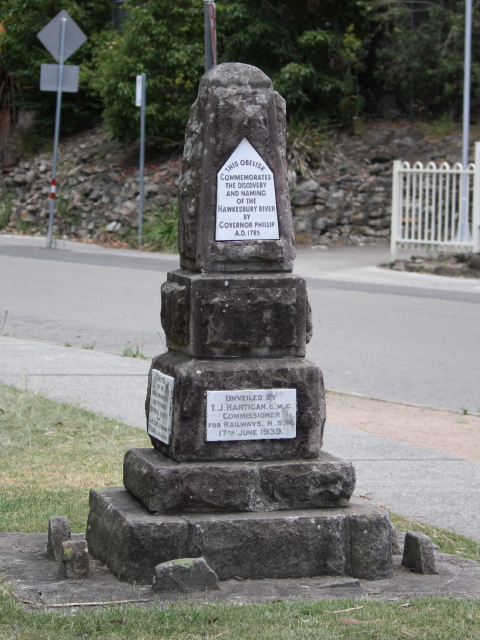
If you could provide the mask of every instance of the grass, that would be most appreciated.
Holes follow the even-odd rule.
[[[144,228],[143,239],[144,247],[151,251],[155,251],[178,252],[178,204],[175,202],[146,217]]]
[[[79,638],[104,638],[110,640],[213,640],[217,638],[232,640],[286,640],[365,639],[404,640],[408,638],[444,640],[480,640],[480,606],[478,601],[443,598],[402,599],[390,602],[373,601],[368,598],[309,602],[278,602],[254,605],[180,603],[139,607],[131,605],[50,610],[25,608],[0,585],[0,640],[73,640]],[[84,532],[88,506],[88,489],[99,486],[120,485],[124,452],[131,447],[150,446],[146,433],[81,409],[0,384],[0,531],[46,532],[49,516],[66,514],[71,520],[73,531]],[[445,551],[479,560],[480,544],[444,530],[392,514],[393,521],[400,530],[422,530]]]
[[[128,448],[150,446],[146,432],[66,404],[54,402],[28,391],[24,392],[0,384],[0,531],[46,532],[48,528],[48,518],[54,515],[66,515],[70,518],[73,531],[84,532],[88,510],[88,493],[90,488],[122,484],[122,468],[123,456]]]
[[[393,512],[390,512],[392,522],[399,531],[419,531],[424,533],[431,538],[433,542],[439,546],[442,552],[467,558],[480,563],[480,543],[461,535],[451,531],[422,522],[407,518]]]
[[[452,116],[448,113],[444,113],[442,116],[424,125],[424,129],[426,136],[433,139],[444,138],[455,133],[458,129],[458,125],[453,120]]]
[[[88,638],[151,640],[213,640],[217,638],[232,640],[288,640],[365,639],[404,640],[408,638],[444,640],[478,640],[480,632],[480,607],[477,601],[441,599],[413,599],[407,602],[389,602],[343,599],[331,601],[303,602],[280,602],[242,606],[219,603],[205,605],[186,603],[172,605],[148,607],[119,606],[58,612],[38,611],[34,613],[23,608],[8,595],[0,595],[0,640],[40,640]]]
[[[123,349],[122,354],[123,357],[130,357],[134,358],[147,359],[147,355],[146,357],[140,350],[139,346],[137,345],[136,344],[135,350],[133,347],[127,346]]]
[[[0,230],[4,229],[8,224],[10,220],[13,209],[13,194],[12,190],[6,190],[4,191],[0,191]]]

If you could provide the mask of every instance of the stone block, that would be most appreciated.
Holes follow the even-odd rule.
[[[418,573],[423,574],[437,574],[434,555],[433,544],[430,538],[423,533],[414,531],[410,531],[406,533],[402,561],[402,565],[408,568],[413,569]]]
[[[237,63],[228,63],[216,66],[203,76],[200,82],[198,97],[191,109],[187,126],[182,168],[179,184],[179,248],[181,267],[204,272],[273,271],[291,271],[295,254],[286,170],[285,137],[286,117],[285,102],[279,94],[273,91],[271,80],[260,70],[253,66]],[[244,138],[252,144],[262,160],[273,173],[280,239],[274,240],[215,241],[217,174]]]
[[[290,274],[277,275],[231,274],[222,277],[211,274],[199,274],[182,270],[168,273],[167,280],[162,286],[162,304],[161,319],[168,347],[195,357],[231,357],[304,356],[306,348],[306,325],[312,321],[307,316],[310,312],[304,279]]]
[[[123,475],[125,488],[152,512],[165,513],[199,513],[203,512],[272,511],[289,509],[345,506],[353,492],[355,484],[355,472],[352,464],[334,457],[325,452],[321,452],[319,458],[311,461],[213,462],[199,462],[179,463],[166,457],[154,449],[132,449],[125,454]]]
[[[166,593],[171,592],[191,593],[200,591],[219,590],[218,582],[218,578],[214,571],[210,568],[203,558],[182,558],[163,563],[155,567],[155,573],[152,586],[153,591]]]
[[[60,561],[62,554],[62,543],[71,539],[71,529],[69,519],[65,516],[54,516],[49,519],[48,528],[47,555],[56,561]]]
[[[60,576],[63,578],[77,580],[90,578],[90,568],[88,548],[85,540],[70,540],[62,543],[62,553],[60,561]]]
[[[187,523],[183,518],[170,515],[159,517],[153,517],[148,510],[137,502],[122,488],[111,488],[101,491],[90,491],[90,510],[87,524],[86,539],[92,556],[106,563],[110,570],[121,579],[133,582],[152,583],[155,566],[163,562],[177,558],[188,557],[187,548]]]
[[[302,578],[323,575],[350,575],[350,562],[348,524],[346,515],[337,509],[323,510],[295,510],[286,512],[193,515],[185,516],[190,525],[189,549],[194,556],[201,555],[216,572],[220,580],[239,578],[243,579]]]
[[[169,457],[181,462],[199,460],[216,460],[309,459],[317,457],[321,448],[325,416],[325,400],[322,374],[317,366],[302,358],[230,359],[194,359],[173,350],[154,358],[152,368],[174,378],[173,405],[173,427],[169,445],[151,436],[153,446]],[[249,389],[295,389],[297,402],[296,415],[296,437],[283,439],[228,441],[206,441],[206,412],[207,390],[245,390]],[[150,404],[151,371],[150,371],[146,402],[147,424]]]
[[[393,576],[392,563],[392,531],[390,518],[388,512],[380,508],[371,508],[365,507],[361,512],[349,514],[351,566],[351,575],[356,578],[369,580],[380,579],[388,579]]]
[[[87,538],[91,555],[106,563],[109,569],[123,580],[151,585],[156,565],[173,559],[202,557],[221,580],[240,578],[300,578],[325,575],[352,575],[357,578],[368,574],[369,579],[382,579],[391,574],[391,540],[389,515],[385,510],[368,505],[349,503],[346,507],[255,513],[188,514],[182,516],[159,515],[150,513],[124,489],[114,488],[91,492],[91,509],[88,521]],[[375,530],[378,540],[370,552],[359,553],[359,547],[374,543],[370,534]]]

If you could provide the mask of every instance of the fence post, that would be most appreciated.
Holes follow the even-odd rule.
[[[392,196],[391,230],[390,257],[392,262],[396,260],[397,256],[397,242],[400,219],[401,202],[400,179],[401,161],[396,159],[393,163],[393,173]]]
[[[480,252],[480,142],[475,142],[475,157],[474,164],[475,170],[474,174],[473,195],[472,236],[473,242],[473,252]]]

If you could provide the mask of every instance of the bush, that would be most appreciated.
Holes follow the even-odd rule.
[[[142,2],[127,0],[124,6],[127,13],[121,32],[105,32],[95,39],[96,49],[90,77],[91,86],[103,99],[106,125],[114,138],[123,142],[138,138],[140,109],[135,106],[135,75],[142,73],[147,74],[146,101],[146,133],[151,138],[157,138],[165,144],[177,144],[182,141],[190,107],[196,96],[198,82],[203,72],[203,4],[197,0],[149,0]]]

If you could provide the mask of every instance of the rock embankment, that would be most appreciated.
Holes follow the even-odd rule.
[[[460,253],[454,254],[438,253],[431,256],[413,256],[408,260],[398,260],[394,262],[380,266],[398,271],[405,271],[455,277],[476,278],[480,278],[480,253]]]
[[[452,162],[460,161],[461,133],[435,139],[427,137],[424,126],[418,124],[377,122],[366,124],[363,133],[359,135],[338,131],[331,132],[322,152],[322,160],[299,175],[290,169],[293,221],[297,243],[330,245],[346,243],[384,242],[389,235],[390,223],[392,168],[393,160]],[[54,232],[59,237],[105,240],[112,238],[134,241],[138,222],[138,171],[126,162],[126,158],[133,158],[132,149],[110,141],[101,128],[64,139],[59,150],[58,187]],[[51,153],[40,153],[32,158],[20,160],[15,167],[4,167],[1,188],[4,217],[9,216],[6,232],[19,231],[42,235],[46,233],[51,171]],[[181,158],[178,154],[167,160],[147,163],[145,177],[146,215],[176,201]]]

